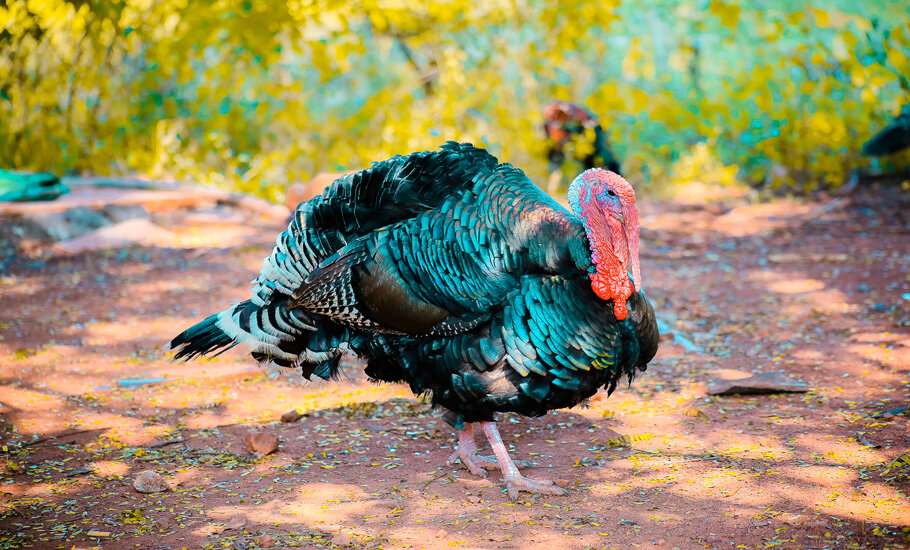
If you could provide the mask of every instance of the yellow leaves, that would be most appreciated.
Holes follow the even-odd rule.
[[[687,416],[695,418],[704,422],[709,422],[710,420],[708,416],[701,410],[694,406],[690,406],[683,409],[682,413]]]
[[[809,8],[814,17],[816,26],[823,28],[843,29],[853,18],[831,6],[826,6],[823,8]]]
[[[609,448],[630,446],[632,443],[646,441],[651,439],[655,436],[649,433],[640,433],[642,434],[622,435],[609,439],[605,442],[605,446]]]
[[[711,13],[718,17],[724,26],[732,30],[738,25],[740,13],[740,7],[736,4],[729,3],[718,0],[712,0],[708,8]]]
[[[639,63],[643,58],[643,52],[641,48],[641,44],[639,39],[633,39],[622,61],[622,72],[624,77],[631,80],[636,78],[638,76],[637,67]]]
[[[313,66],[320,71],[320,82],[325,83],[329,81],[333,75],[331,62],[326,42],[317,40],[309,43],[311,53]]]
[[[631,112],[636,113],[643,111],[646,109],[650,100],[649,96],[645,91],[638,88],[631,89],[631,105],[628,105],[628,108]]]
[[[143,515],[141,509],[135,509],[131,510],[123,510],[120,515],[122,520],[124,524],[143,524],[146,522],[146,518]]]
[[[910,453],[904,453],[900,455],[888,464],[888,468],[905,468],[910,467]]]
[[[672,167],[673,175],[672,180],[676,183],[681,185],[690,182],[700,182],[710,184],[733,185],[737,184],[736,175],[739,167],[735,165],[726,166],[716,158],[708,141],[697,144],[690,149],[689,153],[682,156]]]
[[[824,9],[810,8],[810,10],[813,14],[815,18],[815,24],[820,27],[827,28],[831,26],[831,20],[828,8]]]

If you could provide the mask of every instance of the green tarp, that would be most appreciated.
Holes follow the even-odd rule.
[[[0,169],[0,202],[46,201],[54,199],[70,191],[54,174],[44,173],[14,172]]]

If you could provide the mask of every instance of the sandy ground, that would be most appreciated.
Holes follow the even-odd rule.
[[[643,281],[661,316],[680,336],[666,335],[648,373],[610,397],[596,396],[589,408],[555,412],[538,420],[505,415],[500,427],[514,457],[535,463],[529,475],[560,479],[570,490],[569,497],[525,496],[513,504],[503,492],[498,471],[478,480],[459,466],[444,465],[456,437],[437,415],[401,386],[370,384],[353,364],[340,384],[304,383],[292,373],[264,373],[238,348],[205,363],[171,364],[163,344],[179,331],[231,301],[244,299],[279,226],[177,227],[197,248],[144,247],[59,257],[18,259],[0,277],[0,470],[0,547],[11,548],[411,548],[905,548],[910,544],[910,432],[905,407],[910,399],[910,194],[893,189],[861,192],[836,203],[643,204]],[[706,382],[734,371],[784,374],[809,384],[807,394],[709,397]],[[248,454],[243,437],[269,431],[281,439],[277,451],[259,459]],[[150,494],[135,492],[131,482],[144,469],[162,473],[171,490]],[[278,417],[294,408],[305,415],[298,422],[282,423]]]

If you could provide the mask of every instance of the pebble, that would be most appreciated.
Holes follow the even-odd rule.
[[[280,420],[285,423],[293,423],[299,421],[304,415],[299,412],[295,409],[287,412],[281,415]]]
[[[447,531],[443,529],[439,529],[435,534],[436,539],[437,538],[444,538],[448,535]]]
[[[245,438],[244,442],[248,451],[259,458],[261,458],[276,450],[278,446],[278,437],[273,431],[267,430],[258,433],[248,434]]]
[[[352,540],[350,536],[346,534],[342,533],[337,533],[331,540],[332,544],[341,547],[350,545]]]
[[[133,485],[134,489],[141,493],[147,493],[164,492],[169,490],[169,486],[163,476],[152,470],[142,471],[134,480]]]
[[[264,534],[258,538],[258,545],[263,548],[269,548],[275,546],[276,540],[270,534]]]

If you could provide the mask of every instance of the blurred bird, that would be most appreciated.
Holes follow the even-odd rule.
[[[903,106],[899,115],[891,120],[885,127],[863,145],[862,153],[866,156],[883,156],[896,153],[910,146],[910,103]]]
[[[544,128],[549,144],[548,155],[550,178],[550,191],[555,192],[562,180],[562,167],[566,160],[567,149],[572,149],[573,160],[581,163],[584,169],[601,167],[621,175],[619,162],[609,146],[606,136],[596,116],[583,106],[563,101],[559,101],[548,104],[544,111]]]
[[[487,467],[500,467],[511,499],[521,492],[568,494],[551,481],[523,477],[508,454],[493,420],[496,412],[513,412],[537,418],[553,409],[575,406],[605,387],[611,393],[623,376],[631,380],[654,356],[659,338],[654,311],[643,291],[639,263],[639,223],[633,188],[617,174],[600,169],[587,170],[572,181],[568,195],[574,214],[536,187],[522,171],[471,145],[449,142],[436,151],[397,156],[336,180],[323,194],[299,205],[287,230],[280,235],[253,287],[253,297],[206,319],[171,340],[177,359],[209,354],[243,342],[257,360],[300,369],[304,377],[332,378],[338,374],[340,356],[349,350],[366,360],[366,374],[374,380],[408,383],[415,394],[429,394],[434,406],[445,410],[444,419],[459,431],[459,443],[448,463],[458,460],[475,475],[485,476]],[[496,460],[478,455],[473,430],[478,423],[491,444]]]

